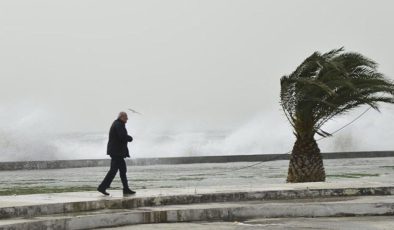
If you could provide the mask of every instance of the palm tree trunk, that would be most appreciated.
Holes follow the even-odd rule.
[[[314,182],[325,181],[325,172],[322,157],[319,149],[317,144],[313,137],[305,139],[297,138],[292,151],[290,158],[287,181],[289,183]]]

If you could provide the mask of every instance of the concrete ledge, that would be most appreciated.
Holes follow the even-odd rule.
[[[223,220],[227,221],[242,220],[252,218],[275,218],[298,217],[317,217],[350,216],[363,216],[394,215],[394,196],[376,196],[374,197],[351,197],[339,199],[330,198],[314,200],[309,199],[305,200],[258,202],[247,202],[215,203],[169,206],[146,208],[140,208],[132,210],[114,210],[111,212],[90,212],[71,215],[55,216],[44,216],[28,219],[11,219],[0,223],[0,228],[5,230],[12,229],[86,229],[104,227],[153,223],[178,222],[205,221]]]
[[[257,155],[241,155],[219,156],[180,157],[158,158],[139,158],[131,160],[128,160],[128,164],[133,165],[146,165],[169,164],[182,164],[205,163],[215,163],[238,162],[254,162],[263,161],[284,160],[288,160],[289,156],[288,154],[261,154]],[[0,171],[11,170],[22,170],[45,169],[75,168],[84,167],[101,167],[109,165],[109,159],[87,159],[85,160],[68,160],[46,161],[30,161],[26,162],[22,161],[16,162],[0,162]],[[326,159],[359,158],[391,157],[394,157],[394,151],[365,151],[363,152],[343,152],[323,153],[323,158]]]
[[[221,220],[232,221],[253,218],[276,218],[299,217],[322,217],[345,216],[391,215],[394,215],[394,196],[377,196],[375,197],[349,197],[340,199],[322,198],[316,200],[306,199],[302,199],[290,201],[247,202],[237,203],[224,203],[220,204],[216,203],[191,205],[155,207],[149,209],[154,214],[149,221],[154,223],[161,222],[180,222]]]
[[[356,196],[383,195],[394,195],[394,186],[383,185],[375,183],[354,185],[350,186],[345,184],[315,183],[306,183],[302,184],[268,185],[264,187],[251,188],[246,190],[240,190],[236,188],[225,188],[214,189],[210,188],[197,190],[191,189],[153,190],[140,190],[136,196],[128,197],[122,197],[119,191],[113,192],[115,197],[104,197],[96,193],[90,192],[74,193],[44,194],[13,196],[0,196],[0,219],[4,219],[14,217],[32,217],[42,215],[49,215],[91,211],[105,209],[131,209],[141,207],[148,207],[166,205],[193,204],[219,202],[227,202],[273,200],[295,199],[304,198],[339,197]]]

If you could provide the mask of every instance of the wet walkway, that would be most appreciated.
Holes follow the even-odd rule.
[[[236,186],[244,188],[259,186],[263,186],[267,184],[280,184],[285,182],[287,173],[288,161],[273,161],[269,162],[265,162],[256,166],[237,171],[235,170],[255,163],[253,162],[217,163],[195,164],[163,165],[141,166],[130,166],[128,169],[128,175],[132,188],[138,190],[153,189],[157,190],[174,189],[178,189],[187,187],[192,188],[201,188],[215,186]],[[94,191],[105,175],[108,167],[93,167],[91,168],[80,168],[45,170],[4,171],[0,171],[0,195],[27,194],[40,193],[84,191]],[[383,158],[366,158],[331,160],[324,160],[327,177],[327,182],[333,183],[340,182],[356,182],[358,183],[370,181],[388,183],[393,182],[394,174],[394,157],[387,157]],[[111,188],[117,189],[121,188],[120,180],[117,176]]]

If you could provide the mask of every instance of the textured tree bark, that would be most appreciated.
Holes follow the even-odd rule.
[[[322,157],[320,151],[316,142],[313,138],[303,139],[297,138],[292,151],[290,158],[288,173],[287,182],[290,183],[313,182],[318,182],[325,181],[325,172]]]

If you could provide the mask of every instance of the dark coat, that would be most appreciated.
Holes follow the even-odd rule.
[[[110,129],[109,134],[109,138],[107,148],[107,155],[114,156],[118,156],[126,158],[126,157],[130,157],[128,148],[127,145],[129,141],[130,143],[133,139],[132,137],[128,135],[125,125],[125,123],[118,119],[113,122],[113,123]]]

